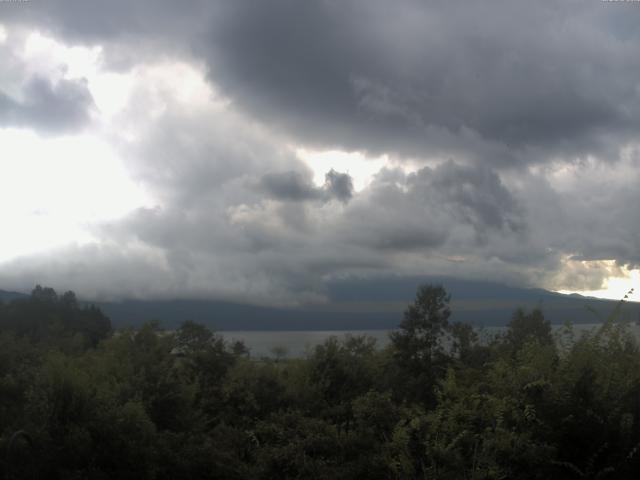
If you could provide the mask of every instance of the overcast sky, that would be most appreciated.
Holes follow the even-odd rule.
[[[324,301],[330,280],[395,275],[443,275],[570,291],[594,291],[616,297],[638,281],[640,258],[640,3],[591,0],[446,2],[417,0],[111,1],[0,1],[0,289],[25,291],[39,282],[95,299],[195,297],[280,305]]]

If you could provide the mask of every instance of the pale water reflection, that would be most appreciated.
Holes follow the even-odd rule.
[[[340,339],[346,335],[359,336],[365,335],[374,338],[378,348],[384,348],[389,342],[389,330],[328,330],[324,331],[222,331],[218,333],[230,341],[238,340],[243,341],[250,350],[251,355],[255,357],[279,355],[289,357],[300,357],[311,351],[316,346],[322,343],[327,339],[334,336]],[[493,337],[505,331],[507,327],[481,327],[476,329],[481,340],[486,342]],[[589,331],[601,324],[575,324],[572,328],[576,334]],[[638,340],[640,337],[640,326],[633,324],[628,326]],[[553,324],[552,328],[557,332],[565,326]]]

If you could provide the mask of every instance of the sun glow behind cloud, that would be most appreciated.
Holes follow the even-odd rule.
[[[632,301],[640,301],[640,270],[636,269],[629,269],[625,267],[616,267],[614,261],[602,261],[598,263],[609,264],[611,275],[604,280],[603,288],[590,290],[582,290],[568,289],[558,290],[559,293],[569,294],[573,293],[600,298],[616,300],[621,300],[633,288],[634,292],[628,296],[627,300]]]
[[[1,165],[0,188],[0,215],[3,219],[3,234],[0,240],[0,260],[8,260],[15,257],[50,249],[69,243],[84,243],[94,240],[88,229],[92,223],[119,217],[136,207],[147,204],[149,200],[141,189],[128,176],[122,164],[105,143],[91,136],[83,135],[43,139],[26,130],[4,129],[0,131],[0,141],[6,154]]]
[[[85,47],[64,45],[49,37],[43,35],[37,31],[29,34],[25,41],[22,58],[40,71],[47,70],[51,73],[59,72],[67,78],[80,78],[90,76],[98,67],[101,61],[102,50],[101,46]]]
[[[21,56],[26,63],[36,69],[38,74],[45,75],[50,78],[62,77],[66,79],[84,79],[98,109],[100,120],[106,120],[126,107],[134,82],[133,75],[129,72],[111,72],[103,70],[103,48],[99,46],[88,47],[78,46],[68,46],[36,31],[29,34],[26,38]]]
[[[51,250],[67,245],[101,241],[92,234],[92,226],[98,223],[119,218],[139,207],[155,205],[152,195],[131,179],[125,160],[110,143],[114,137],[136,136],[131,121],[123,125],[121,121],[131,103],[131,97],[137,89],[171,91],[178,100],[189,103],[202,103],[211,93],[204,78],[204,73],[183,63],[162,62],[157,65],[141,65],[129,71],[115,73],[104,69],[101,47],[69,47],[36,31],[10,38],[5,30],[0,30],[0,41],[13,42],[11,47],[24,63],[28,75],[38,74],[54,79],[84,79],[95,103],[92,125],[75,134],[54,137],[41,135],[27,128],[0,128],[0,143],[4,152],[0,164],[0,213],[3,219],[3,235],[0,239],[0,262]],[[156,107],[162,109],[162,102],[158,101]],[[5,89],[12,90],[12,85],[4,85]]]
[[[309,150],[302,148],[298,148],[295,153],[312,169],[314,176],[314,183],[318,186],[324,185],[326,173],[333,169],[339,172],[348,174],[352,177],[355,190],[360,191],[367,187],[375,175],[384,167],[389,165],[390,161],[388,157],[384,156],[373,158],[367,158],[362,152],[349,152],[336,150],[320,151]]]
[[[0,163],[0,213],[3,219],[3,234],[0,240],[0,262],[47,252],[67,246],[102,242],[94,226],[121,218],[136,208],[153,206],[157,203],[152,194],[133,180],[126,156],[115,143],[131,140],[175,102],[194,112],[209,107],[212,101],[216,106],[226,105],[226,101],[218,96],[208,82],[203,67],[186,62],[163,59],[155,63],[135,65],[130,70],[115,72],[108,70],[103,61],[103,48],[98,45],[87,47],[66,45],[39,32],[9,31],[0,28],[0,42],[5,42],[24,69],[21,75],[46,77],[52,81],[81,79],[86,85],[94,102],[91,123],[77,133],[60,136],[42,135],[28,128],[0,128],[0,144],[4,153]],[[10,92],[20,92],[20,85],[13,76],[3,83],[0,77],[0,88]],[[133,102],[135,95],[144,94],[141,102]]]

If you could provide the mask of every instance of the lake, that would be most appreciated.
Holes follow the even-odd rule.
[[[286,350],[286,357],[298,357],[303,356],[309,350],[333,336],[341,338],[348,334],[355,336],[366,335],[375,338],[378,347],[384,347],[389,341],[387,330],[354,330],[350,331],[336,330],[329,330],[325,331],[225,331],[217,332],[227,340],[242,340],[250,350],[251,356],[273,356],[273,348],[282,347]]]
[[[242,340],[250,350],[251,355],[255,357],[268,356],[274,356],[274,348],[283,348],[287,357],[300,357],[332,336],[341,338],[348,334],[355,336],[366,335],[375,338],[378,347],[382,348],[389,343],[389,330],[328,330],[324,331],[223,331],[217,332],[227,340]],[[481,340],[486,340],[505,331],[507,327],[484,327],[476,329],[480,336]],[[588,331],[600,325],[598,324],[577,324],[572,327],[578,333]],[[630,327],[636,338],[640,338],[640,329],[638,325],[632,324]],[[563,327],[562,325],[553,325],[552,328],[556,331]]]

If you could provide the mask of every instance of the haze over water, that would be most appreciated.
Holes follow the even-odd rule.
[[[223,331],[218,333],[228,340],[238,340],[243,341],[250,351],[251,356],[257,357],[266,356],[274,356],[274,350],[281,347],[285,357],[301,357],[312,351],[315,346],[319,345],[331,337],[343,338],[347,335],[358,336],[365,335],[375,339],[377,348],[383,348],[389,344],[389,330],[360,330],[344,331],[338,330],[318,331]],[[476,330],[481,340],[485,342],[494,336],[505,332],[507,327],[484,327]],[[577,337],[582,333],[592,330],[602,325],[594,323],[590,324],[578,324],[571,326]],[[640,340],[640,326],[632,322],[628,328]],[[560,334],[566,326],[563,325],[552,325],[555,334]]]

